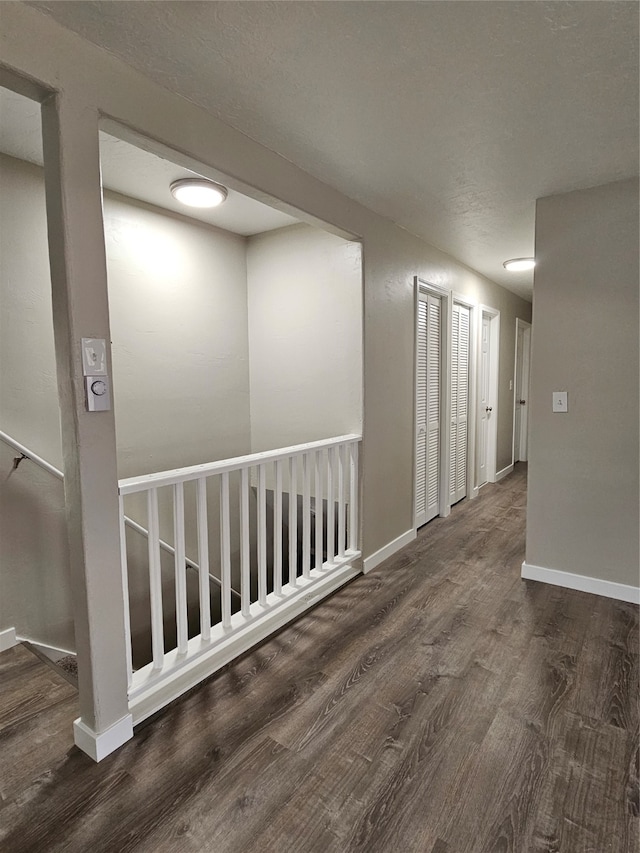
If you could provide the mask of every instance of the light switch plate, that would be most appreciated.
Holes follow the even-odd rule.
[[[82,350],[83,376],[106,376],[107,372],[107,363],[106,342],[104,339],[82,338]]]
[[[552,394],[552,412],[566,413],[568,410],[568,392],[564,391],[554,391]]]

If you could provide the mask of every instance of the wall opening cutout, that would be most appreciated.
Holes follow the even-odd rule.
[[[362,262],[360,242],[325,229],[280,202],[269,204],[263,194],[248,195],[232,180],[215,170],[108,122],[103,122],[100,139],[113,370],[113,398],[116,423],[119,477],[129,477],[195,465],[347,434],[362,433]],[[150,658],[148,554],[146,536],[130,527],[126,530],[134,665],[144,665]],[[198,175],[228,187],[228,199],[216,208],[186,208],[169,191],[175,181]],[[220,619],[220,485],[212,477],[207,492],[210,543],[211,603],[213,623]],[[241,591],[240,479],[232,477],[229,484],[231,572],[232,589]],[[161,552],[165,642],[175,643],[175,584],[173,558],[169,551]],[[184,489],[186,562],[197,565],[198,551],[195,491]],[[273,472],[266,471],[268,591],[272,591],[274,546]],[[170,544],[174,541],[172,496],[159,491],[159,538]],[[198,572],[186,568],[191,637],[197,630]],[[258,553],[257,480],[250,483],[250,521],[252,566]],[[147,506],[138,494],[125,498],[126,515],[148,531]],[[288,525],[290,493],[284,494],[283,525]],[[311,499],[312,512],[321,514],[326,528],[327,500],[317,511]],[[302,503],[302,464],[294,501]],[[251,574],[252,595],[258,595],[256,573]],[[240,596],[232,595],[232,609],[240,607]],[[282,541],[290,542],[288,528]]]

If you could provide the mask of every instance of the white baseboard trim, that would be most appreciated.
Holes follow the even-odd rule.
[[[39,642],[23,636],[18,636],[16,641],[27,643],[34,647],[55,662],[62,657],[73,656],[78,654],[74,651]]]
[[[417,534],[416,530],[412,528],[387,544],[370,556],[364,559],[363,564],[363,573],[365,574],[372,570],[416,538]]]
[[[76,745],[97,763],[133,737],[133,721],[131,713],[126,715],[103,732],[97,733],[84,724],[80,718],[74,721],[74,740]]]
[[[0,631],[0,652],[7,650],[18,644],[15,628],[8,628]]]
[[[614,599],[636,604],[640,604],[640,587],[636,587],[595,578],[529,564],[525,561],[522,565],[521,575],[523,579],[538,581],[574,590],[595,594]]]
[[[514,468],[514,464],[512,463],[496,473],[494,482],[498,482],[503,479],[511,473],[513,472]]]

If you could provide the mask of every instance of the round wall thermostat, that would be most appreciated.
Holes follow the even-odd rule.
[[[106,383],[102,380],[95,380],[91,385],[91,390],[94,395],[98,396],[102,396],[106,393],[107,389]]]

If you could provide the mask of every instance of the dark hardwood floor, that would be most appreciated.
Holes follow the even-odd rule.
[[[258,649],[204,683],[140,728],[135,739],[97,766],[72,745],[71,721],[77,714],[74,689],[20,646],[0,656],[0,848],[7,853],[134,851],[141,853],[344,853],[543,853],[635,853],[638,849],[638,658],[637,607],[519,579],[524,552],[525,470],[521,467],[499,484],[483,488],[480,499],[455,506],[449,519],[436,519],[420,531],[417,541],[370,575],[362,576]]]

